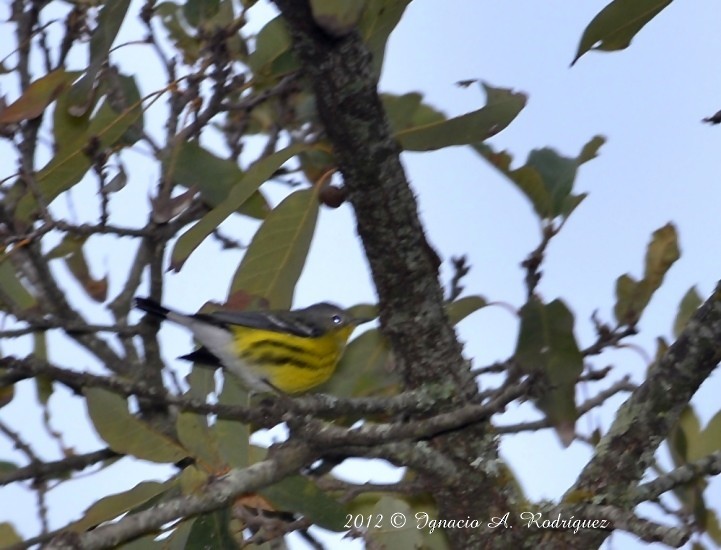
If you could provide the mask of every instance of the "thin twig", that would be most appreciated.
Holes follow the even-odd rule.
[[[79,324],[65,323],[55,320],[43,320],[41,321],[30,321],[31,325],[27,327],[23,328],[0,331],[0,338],[15,338],[44,331],[56,329],[63,330],[68,333],[88,333],[109,332],[131,336],[139,333],[139,328],[136,326],[99,325],[100,324]]]
[[[697,460],[679,467],[665,475],[654,480],[640,485],[634,492],[633,499],[637,504],[645,501],[658,499],[661,495],[677,487],[687,484],[704,477],[721,474],[721,451],[716,451],[701,459]]]
[[[611,397],[621,392],[631,392],[635,390],[637,386],[630,382],[630,378],[627,376],[613,384],[608,388],[600,392],[577,407],[577,412],[579,418],[591,410],[601,405]],[[549,419],[545,418],[544,419],[502,426],[495,426],[496,432],[500,434],[511,433],[518,433],[528,431],[537,431],[543,429],[552,427],[552,423]]]
[[[527,299],[530,300],[534,294],[536,288],[540,281],[542,274],[540,268],[543,262],[546,250],[552,239],[557,235],[561,228],[554,226],[553,222],[544,222],[542,229],[542,239],[536,249],[535,248],[520,265],[526,270],[525,280],[527,292]]]
[[[66,458],[55,461],[48,462],[36,461],[28,465],[0,475],[0,487],[11,483],[30,479],[37,480],[47,480],[65,477],[70,471],[80,471],[96,463],[124,456],[109,449],[102,449],[94,452],[78,455],[73,455]]]
[[[461,284],[462,279],[470,272],[470,267],[467,263],[467,257],[464,255],[459,257],[452,257],[451,261],[454,271],[454,273],[449,285],[448,302],[452,302],[460,296],[464,289],[464,288]]]

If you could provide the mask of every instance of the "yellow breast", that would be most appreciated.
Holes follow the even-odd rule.
[[[276,388],[286,393],[298,393],[303,392],[323,383],[331,377],[340,359],[353,327],[344,327],[338,330],[330,331],[322,336],[313,338],[302,337],[286,333],[233,326],[234,341],[234,351],[244,366],[255,376],[270,383]]]

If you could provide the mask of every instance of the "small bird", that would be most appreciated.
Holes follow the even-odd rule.
[[[198,363],[223,367],[240,379],[241,383],[252,393],[265,393],[273,390],[291,394],[304,392],[328,380],[334,372],[354,327],[370,319],[357,319],[338,306],[328,303],[319,303],[303,309],[287,311],[220,311],[207,314],[183,314],[164,307],[153,299],[136,297],[134,306],[157,318],[174,322],[188,328],[201,345],[199,349],[180,358]]]

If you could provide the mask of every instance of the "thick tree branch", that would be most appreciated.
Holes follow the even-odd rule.
[[[52,550],[81,548],[85,550],[91,550],[115,547],[122,543],[159,530],[169,522],[184,518],[188,518],[216,510],[228,505],[238,496],[258,490],[280,480],[313,461],[314,456],[307,447],[300,445],[285,445],[274,449],[269,458],[241,470],[235,470],[209,483],[200,495],[186,495],[165,501],[140,512],[127,516],[115,523],[101,526],[91,531],[81,534],[62,534],[44,548]]]
[[[676,423],[683,409],[700,386],[709,376],[721,359],[721,284],[714,292],[692,317],[681,335],[661,359],[650,368],[646,379],[620,408],[614,423],[598,445],[596,454],[584,469],[575,485],[567,493],[567,497],[588,495],[596,500],[603,499],[607,504],[632,508],[634,500],[629,494],[629,488],[635,487],[648,467],[652,464],[656,450]],[[585,542],[589,546],[598,546],[606,535],[602,533],[595,533]]]
[[[504,409],[507,404],[526,393],[528,384],[521,383],[498,391],[485,404],[469,404],[422,419],[382,423],[368,423],[356,429],[335,425],[307,415],[328,416],[335,419],[344,416],[361,417],[367,415],[420,414],[428,411],[429,403],[422,394],[411,392],[392,397],[341,399],[331,396],[315,395],[290,399],[284,396],[274,400],[266,400],[263,407],[234,405],[210,404],[186,396],[176,396],[141,383],[60,368],[33,357],[22,359],[9,357],[0,359],[0,367],[9,371],[1,380],[16,382],[22,376],[28,377],[41,375],[62,383],[79,394],[85,388],[100,387],[126,397],[134,395],[164,406],[174,406],[184,411],[215,415],[219,418],[248,422],[260,427],[271,427],[285,421],[297,430],[302,437],[320,447],[381,444],[402,439],[426,438],[479,422]]]
[[[307,1],[275,0],[291,29],[295,49],[312,84],[320,117],[330,139],[356,214],[358,231],[363,243],[379,296],[382,326],[399,361],[404,381],[412,388],[427,382],[452,382],[456,395],[473,395],[476,388],[461,355],[461,349],[443,308],[443,292],[437,278],[436,256],[428,244],[417,213],[417,205],[400,162],[400,147],[392,136],[371,69],[371,55],[359,35],[352,33],[340,39],[331,38],[315,25]]]
[[[150,387],[139,382],[131,382],[124,379],[100,376],[85,372],[78,372],[53,366],[35,357],[20,359],[13,357],[0,358],[0,368],[7,369],[11,379],[16,379],[18,374],[29,376],[46,376],[65,385],[76,393],[81,393],[84,388],[96,387],[105,389],[126,397],[133,395],[150,401],[154,401],[164,406],[173,405],[183,410],[195,412],[201,414],[215,414],[222,418],[241,421],[267,427],[272,427],[280,422],[280,418],[269,420],[262,411],[257,408],[239,406],[217,405],[208,404],[198,399],[174,396],[155,387]]]
[[[526,393],[528,384],[518,384],[500,392],[498,396],[483,405],[470,404],[425,418],[395,423],[385,423],[379,424],[367,423],[355,429],[350,429],[307,417],[301,418],[289,414],[286,420],[302,439],[310,441],[321,447],[342,445],[369,446],[381,444],[391,441],[423,439],[460,429],[471,424],[480,422],[503,410],[510,402]]]
[[[407,387],[414,389],[427,384],[442,385],[455,400],[472,401],[477,399],[478,389],[444,309],[443,292],[437,277],[438,258],[426,239],[418,214],[415,198],[409,186],[399,159],[400,147],[391,135],[388,122],[377,91],[370,52],[357,31],[336,39],[326,34],[315,24],[307,0],[274,0],[290,28],[296,53],[313,90],[319,115],[330,140],[356,216],[357,228],[367,256],[379,298],[381,325],[393,351],[401,375]],[[458,473],[435,494],[441,517],[449,519],[477,515],[493,517],[514,509],[517,494],[504,483],[503,468],[498,467],[497,439],[487,431],[488,424],[483,422],[431,439],[427,445]],[[479,547],[489,542],[478,532],[451,530],[448,534],[453,547]],[[503,541],[509,546],[522,532],[509,530],[510,536]]]

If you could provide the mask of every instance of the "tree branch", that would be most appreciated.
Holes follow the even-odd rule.
[[[71,456],[60,460],[49,462],[44,462],[34,461],[27,466],[19,468],[5,474],[0,474],[0,486],[7,485],[14,482],[30,479],[39,480],[44,480],[58,478],[65,475],[70,471],[77,471],[82,470],[89,466],[102,461],[123,456],[109,449],[102,449],[94,452]]]
[[[663,494],[677,487],[691,482],[705,476],[721,474],[721,451],[717,451],[709,455],[696,461],[684,465],[650,482],[641,485],[634,491],[634,499],[636,503],[639,503],[651,500],[655,500]]]
[[[407,385],[413,388],[427,382],[452,382],[457,396],[475,395],[476,386],[462,357],[461,349],[443,307],[443,292],[437,277],[436,256],[427,241],[417,211],[417,204],[408,183],[399,157],[401,150],[391,133],[372,73],[370,52],[356,31],[340,39],[331,38],[315,25],[307,0],[275,0],[290,28],[295,50],[312,85],[319,114],[330,140],[356,215],[358,232],[362,240],[378,292],[382,325],[400,364],[399,368]]]
[[[399,159],[401,149],[393,137],[376,88],[377,82],[373,72],[371,54],[356,30],[340,38],[331,37],[316,25],[307,0],[275,0],[290,29],[294,50],[312,87],[319,115],[330,141],[356,216],[358,234],[362,241],[379,298],[381,328],[388,339],[405,386],[412,389],[429,384],[443,387],[455,401],[472,402],[477,399],[478,388],[444,308],[443,292],[438,280],[438,256],[429,244],[418,216],[417,205]],[[480,476],[475,464],[498,464],[497,439],[488,432],[488,422],[483,422],[432,439],[428,444],[458,472],[454,479],[464,479],[464,483],[450,481],[435,494],[440,516],[449,519],[478,514],[489,517],[500,515],[513,508],[514,490],[504,488],[502,468],[486,468]],[[449,530],[452,547],[479,547],[481,535],[475,532]],[[508,541],[521,536],[519,531],[514,531]],[[478,498],[479,493],[487,496],[481,503]]]
[[[114,523],[100,526],[91,531],[81,534],[63,533],[45,547],[49,550],[76,548],[91,550],[115,547],[122,543],[159,530],[164,525],[175,520],[189,518],[219,509],[229,504],[237,497],[245,493],[253,492],[272,484],[297,471],[314,460],[314,455],[305,445],[284,445],[274,448],[267,459],[240,470],[233,470],[229,473],[210,482],[204,489],[201,495],[186,495],[168,500],[126,517]]]
[[[322,447],[343,445],[366,446],[376,445],[392,441],[425,439],[455,430],[487,419],[494,414],[504,410],[507,404],[527,392],[528,383],[522,383],[510,387],[499,393],[497,397],[482,405],[470,404],[428,417],[415,420],[407,420],[403,422],[377,424],[367,423],[355,429],[349,429],[307,417],[300,418],[290,413],[284,418],[291,428],[303,439]]]
[[[585,494],[594,495],[595,501],[602,497],[608,504],[618,504],[628,502],[628,490],[636,485],[653,461],[656,450],[678,420],[681,413],[699,387],[709,376],[721,359],[721,283],[691,318],[682,333],[661,359],[650,368],[646,380],[632,394],[619,410],[613,424],[596,448],[596,454],[584,469],[576,483],[567,493],[566,497]],[[591,546],[598,546],[606,535],[598,533],[584,543]]]
[[[578,406],[577,411],[579,418],[593,409],[601,405],[609,398],[621,392],[632,392],[637,386],[630,382],[630,378],[626,376],[606,389],[601,391]],[[503,426],[496,426],[495,428],[498,434],[509,433],[517,433],[525,431],[537,431],[541,429],[553,427],[552,422],[547,418],[544,419]]]

